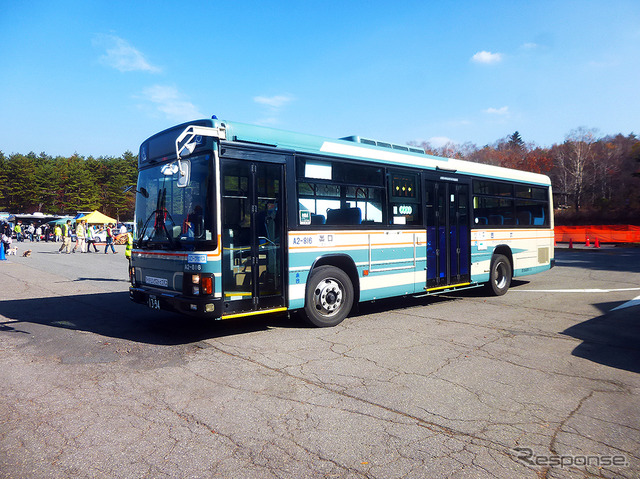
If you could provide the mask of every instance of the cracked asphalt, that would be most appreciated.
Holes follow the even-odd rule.
[[[640,249],[610,248],[597,251],[556,250],[557,266],[552,271],[518,280],[504,297],[486,297],[481,289],[426,298],[400,298],[366,304],[337,328],[309,329],[298,318],[281,315],[208,323],[129,303],[126,262],[123,253],[58,255],[52,243],[23,244],[34,251],[30,259],[12,256],[0,263],[0,477],[13,478],[437,478],[527,478],[640,477],[640,305],[630,301],[640,296]]]

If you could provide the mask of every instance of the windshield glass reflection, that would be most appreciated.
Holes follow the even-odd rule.
[[[189,181],[186,187],[178,187],[178,180],[180,173],[177,163],[166,163],[140,171],[138,181],[138,191],[147,191],[148,197],[138,194],[136,205],[136,238],[139,248],[192,249],[215,248],[215,236],[213,216],[214,207],[213,196],[213,181],[210,155],[202,155],[183,162],[183,166],[190,169]]]

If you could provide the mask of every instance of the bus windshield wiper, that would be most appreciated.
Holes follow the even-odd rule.
[[[155,210],[149,215],[140,231],[138,239],[139,242],[141,247],[148,244],[151,239],[151,237],[147,238],[146,243],[144,241],[144,236],[146,232],[147,228],[147,226],[150,220],[158,210]]]

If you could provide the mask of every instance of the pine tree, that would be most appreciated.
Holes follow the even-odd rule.
[[[512,148],[520,150],[524,148],[525,144],[519,132],[515,131],[513,134],[508,137],[509,139],[509,146]]]

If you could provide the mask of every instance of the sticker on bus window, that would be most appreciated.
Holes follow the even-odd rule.
[[[187,258],[187,262],[190,264],[203,264],[207,263],[207,255],[205,254],[188,254]]]
[[[311,223],[311,212],[307,210],[300,210],[300,225],[310,225]]]

